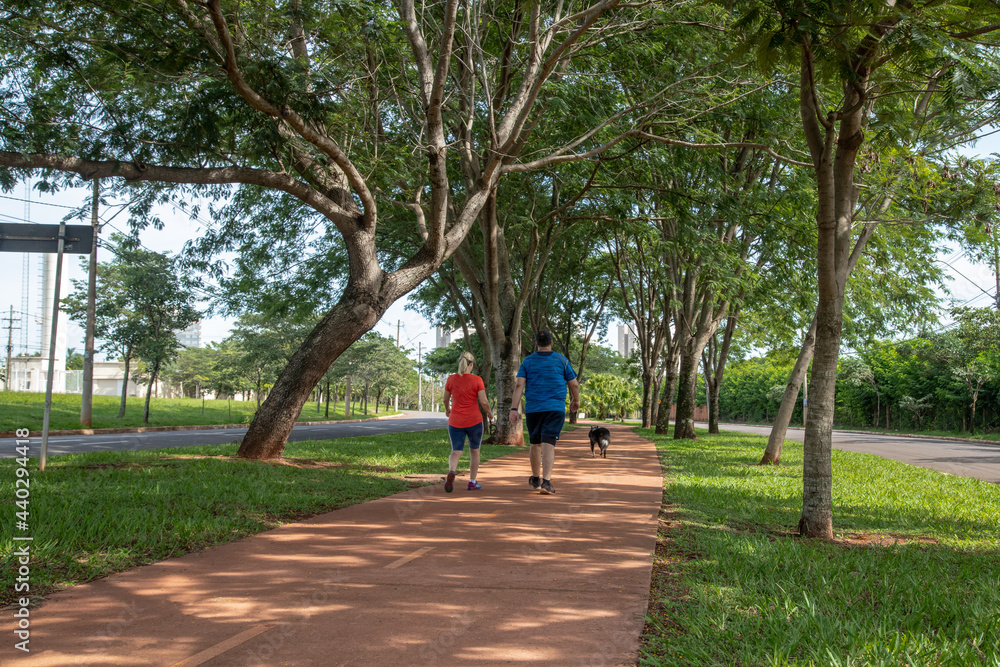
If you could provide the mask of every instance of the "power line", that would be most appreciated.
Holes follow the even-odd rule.
[[[934,260],[937,262],[946,264],[953,271],[961,277],[967,280],[967,281],[986,295],[992,297],[990,298],[995,298],[995,295],[990,294],[985,290],[976,282],[966,276],[958,270],[951,264],[945,261],[941,260]]]
[[[42,205],[67,209],[74,210],[80,210],[81,207],[77,207],[65,205],[51,203],[23,198],[15,197],[7,195],[0,195],[1,198],[18,201],[27,202],[38,205]]]

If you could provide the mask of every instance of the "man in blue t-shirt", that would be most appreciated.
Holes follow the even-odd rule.
[[[531,488],[540,490],[544,494],[555,494],[551,481],[551,476],[554,463],[555,449],[565,418],[566,390],[568,386],[572,396],[570,411],[576,411],[579,407],[579,383],[568,359],[560,353],[552,351],[552,337],[548,331],[538,331],[535,339],[537,351],[524,359],[519,368],[511,405],[510,422],[515,425],[520,417],[517,409],[523,392],[526,398],[525,413],[529,433],[531,474],[528,481]]]

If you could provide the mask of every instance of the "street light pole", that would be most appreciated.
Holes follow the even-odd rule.
[[[85,428],[90,428],[92,424],[92,407],[94,364],[94,348],[96,304],[97,249],[98,241],[98,213],[99,181],[94,179],[93,188],[92,215],[93,239],[89,261],[88,290],[84,352],[84,360],[80,423]]]
[[[418,410],[423,412],[422,395],[422,342],[418,342]]]
[[[397,340],[396,338],[397,350],[400,346],[400,334],[401,320],[397,320]],[[398,391],[395,393],[394,404],[394,409],[397,413],[399,409],[398,404],[398,400],[399,396]]]

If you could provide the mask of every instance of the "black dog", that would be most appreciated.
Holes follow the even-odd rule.
[[[598,426],[592,426],[589,433],[590,444],[593,458],[595,455],[595,445],[599,448],[602,457],[606,458],[607,449],[610,444],[610,432],[607,428]]]

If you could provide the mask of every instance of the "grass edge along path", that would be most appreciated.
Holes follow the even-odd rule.
[[[37,457],[31,460],[29,524],[32,540],[30,598],[35,604],[56,590],[207,547],[234,541],[295,521],[433,483],[446,474],[450,447],[446,429],[428,431],[287,443],[283,459],[262,462],[234,458],[238,445],[232,444],[138,451],[86,453],[51,457],[44,473],[37,471]],[[5,515],[0,523],[0,605],[7,605],[25,593],[15,593],[16,562],[14,534],[16,506],[13,491],[17,463],[11,459],[0,461],[0,487],[11,490],[0,499]],[[485,443],[481,449],[482,462],[524,449]],[[468,471],[468,452],[459,463],[459,472]],[[425,480],[405,480],[405,475],[433,475]]]
[[[1000,486],[978,480],[956,477],[865,454],[833,451],[835,541],[804,540],[793,533],[801,508],[802,444],[786,441],[781,467],[756,465],[767,438],[739,433],[699,434],[699,441],[676,441],[648,430],[635,430],[656,443],[664,471],[664,490],[648,615],[639,665],[648,665],[959,666],[1000,667]]]

